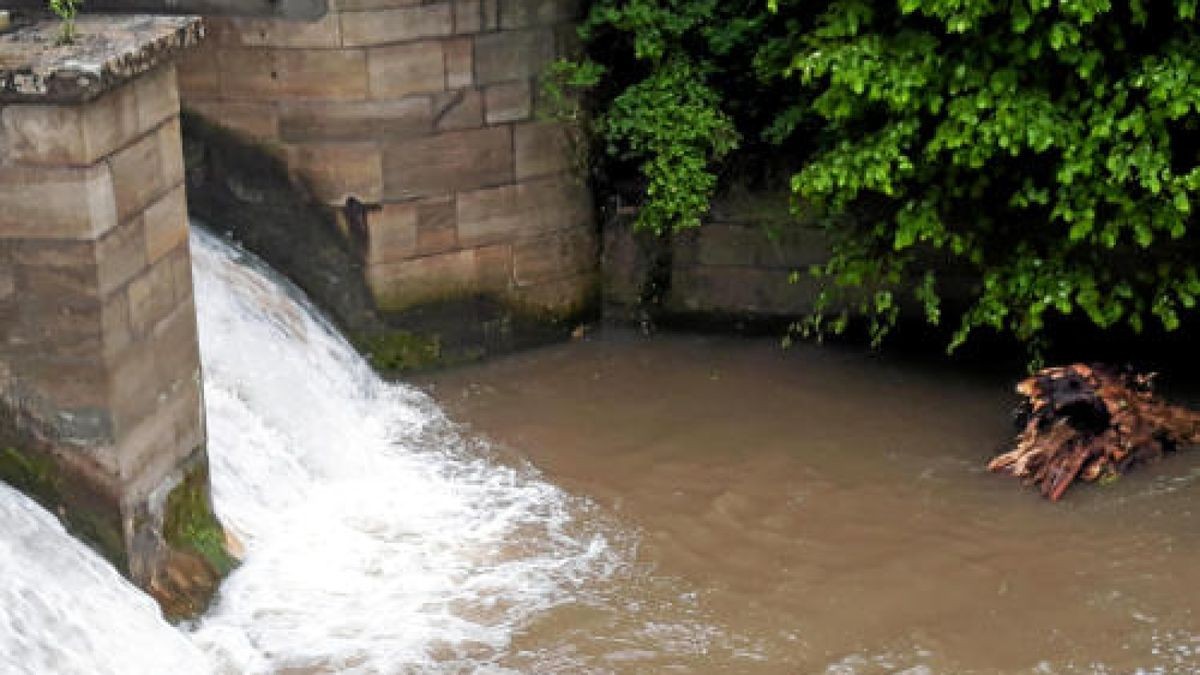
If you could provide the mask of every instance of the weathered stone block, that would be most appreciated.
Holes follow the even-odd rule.
[[[341,100],[365,99],[369,96],[366,53],[361,50],[342,49],[334,50],[308,49],[285,49],[274,51],[276,59],[277,95],[283,97]]]
[[[514,278],[518,286],[525,286],[569,276],[574,276],[594,271],[598,260],[596,238],[590,228],[574,228],[554,232],[541,236],[519,240],[513,247],[514,267]]]
[[[483,292],[505,294],[510,286],[512,263],[511,247],[504,245],[496,245],[416,258],[402,262],[371,266],[368,270],[368,280],[380,306],[389,310],[398,310],[428,302]]]
[[[553,30],[545,28],[502,31],[475,37],[475,61],[477,82],[482,85],[498,83],[530,78],[540,74],[544,67],[555,58],[555,39]]]
[[[179,117],[173,117],[159,127],[155,134],[158,140],[163,173],[160,180],[165,188],[170,188],[183,182],[185,177],[185,169],[182,151],[182,138]],[[114,171],[114,185],[116,180],[116,175]]]
[[[18,375],[29,374],[29,365],[44,362],[52,362],[60,367],[59,377],[70,377],[70,369],[73,365],[101,362],[103,352],[103,337],[100,331],[101,305],[99,299],[74,294],[58,297],[49,289],[42,286],[37,294],[23,292],[19,303],[0,330],[0,345]],[[38,383],[38,390],[48,397],[54,384]],[[86,274],[83,270],[59,270],[55,274],[60,277],[72,273]],[[70,403],[75,406],[94,405],[91,399]],[[51,378],[52,369],[42,374]]]
[[[104,299],[100,322],[103,346],[103,357],[106,362],[110,362],[119,354],[128,349],[135,339],[130,319],[128,297],[127,293],[114,293]]]
[[[368,283],[380,307],[389,310],[396,310],[470,291],[475,286],[476,270],[474,252],[470,250],[461,250],[443,254],[420,257],[400,262],[368,266],[367,271]]]
[[[527,236],[545,231],[588,226],[591,220],[590,200],[586,188],[567,180],[543,179],[520,184],[459,193],[457,200],[458,239],[465,245],[474,245]]]
[[[811,311],[818,291],[816,280],[803,278],[797,283],[790,283],[788,270],[735,266],[676,266],[673,271],[671,291],[666,303],[669,309],[688,311],[702,311],[744,314],[797,315]]]
[[[177,304],[193,300],[193,290],[191,272],[191,263],[189,246],[186,238],[181,245],[167,253],[164,259],[170,265],[175,300]]]
[[[481,128],[484,124],[483,97],[479,90],[469,89],[461,89],[454,92],[448,92],[434,96],[434,103],[436,112],[436,126],[438,131],[446,131]]]
[[[341,46],[340,24],[337,13],[329,12],[319,19],[311,21],[297,21],[280,19],[231,17],[213,17],[206,20],[207,34],[205,45],[211,47],[268,47],[291,48],[336,48]]]
[[[84,267],[95,264],[95,241],[90,239],[77,240],[38,239],[0,239],[0,263],[30,267]]]
[[[14,295],[15,287],[15,277],[12,265],[6,261],[0,260],[0,303],[6,302]]]
[[[73,164],[83,166],[91,164],[100,156],[88,136],[84,122],[83,108],[79,106],[9,106],[0,110],[0,136],[13,160],[24,164],[69,165]],[[130,104],[128,114],[130,126],[136,121],[136,105],[132,97],[119,97]]]
[[[202,100],[192,100],[184,102],[184,107],[191,112],[199,115],[210,122],[238,133],[256,141],[274,141],[280,137],[278,104],[274,101]]]
[[[188,233],[185,187],[181,184],[157,201],[149,205],[142,216],[145,232],[145,249],[144,258],[147,263],[154,263],[187,241]]]
[[[743,223],[711,222],[685,238],[678,240],[675,247],[677,260],[681,263],[715,267],[728,266],[741,266],[790,271],[825,262],[829,255],[827,238],[819,228],[791,226],[773,235],[760,225],[749,222]]]
[[[169,392],[169,383],[161,378],[156,367],[153,344],[142,342],[121,353],[110,365],[110,408],[117,440],[129,435],[129,431],[157,413],[160,397]]]
[[[456,89],[472,86],[474,80],[473,67],[473,38],[459,38],[442,42],[445,55],[446,81],[446,89]]]
[[[162,475],[169,472],[204,442],[203,415],[197,413],[201,404],[198,388],[193,386],[168,393],[150,416],[119,434],[118,450],[121,478],[126,494],[145,500],[160,484]]]
[[[383,185],[380,150],[378,144],[371,142],[352,143],[343,142],[339,143],[316,143],[289,145],[286,150],[288,167],[303,179],[322,202],[333,205],[343,205],[347,197],[354,197],[363,203],[374,203],[382,200],[381,189]]]
[[[493,293],[499,295],[507,293],[512,286],[513,270],[513,261],[512,246],[506,245],[483,246],[473,250],[476,269],[476,288],[481,291]]]
[[[417,202],[418,219],[417,224],[417,244],[418,254],[425,255],[444,252],[458,248],[456,211],[454,197],[447,196]]]
[[[167,64],[133,81],[132,85],[137,104],[138,123],[137,127],[141,130],[150,130],[168,119],[178,115],[180,107],[177,73],[174,64]]]
[[[494,31],[499,29],[500,22],[499,9],[499,0],[481,0],[482,23],[481,28],[484,31]]]
[[[413,7],[421,5],[425,0],[336,0],[337,9],[344,12],[370,10],[399,8],[402,7]]]
[[[381,45],[449,35],[453,34],[453,19],[450,1],[432,4],[368,11],[344,11],[340,13],[343,44],[348,47]]]
[[[400,100],[337,102],[287,102],[282,104],[279,114],[279,130],[283,141],[324,140],[363,140],[377,138],[401,138],[428,134],[433,132],[433,113],[431,97],[426,96],[411,96]]]
[[[445,89],[444,55],[439,43],[419,42],[415,43],[370,49],[368,55],[369,88],[371,97],[377,99],[396,99],[418,93],[439,92]]]
[[[109,403],[109,376],[107,367],[99,361],[81,360],[66,362],[43,356],[23,359],[19,366],[19,377],[23,385],[28,388],[30,393],[67,416],[75,411],[92,410],[106,410]],[[98,448],[89,455],[103,464],[105,468],[111,470],[116,468],[115,458],[106,457],[107,453]]]
[[[454,30],[455,34],[474,33],[479,32],[482,28],[482,13],[480,0],[453,0]]]
[[[228,99],[265,99],[275,97],[278,91],[278,84],[276,68],[276,50],[269,49],[235,48],[214,49],[219,72],[218,77],[221,97]],[[185,94],[185,100],[191,98]]]
[[[368,244],[366,260],[371,264],[394,262],[414,257],[417,253],[418,209],[416,203],[408,203],[383,204],[379,210],[368,214]]]
[[[147,265],[145,236],[142,216],[138,214],[128,221],[111,230],[95,243],[95,262],[98,282],[97,291],[101,297],[105,297],[143,271]]]
[[[224,47],[218,50],[219,75],[221,94],[225,99],[242,100],[269,100],[283,98],[305,98],[335,100],[349,100],[367,98],[367,70],[365,52],[354,49],[289,49]]]
[[[0,238],[33,238],[94,239],[116,226],[118,219],[112,173],[106,163],[84,168],[54,168],[0,167]]]
[[[23,300],[21,311],[29,316],[40,315],[46,311],[56,312],[60,309],[91,311],[98,308],[97,302],[101,297],[99,290],[98,274],[94,259],[83,265],[43,266],[24,265],[18,260],[17,290]]]
[[[499,84],[488,86],[485,91],[485,116],[487,124],[496,124],[528,120],[532,113],[532,89],[530,80],[522,80],[515,82]]]
[[[493,128],[445,133],[436,136],[386,144],[384,151],[384,192],[388,200],[401,200],[506,183],[513,179],[511,131],[508,127]]]
[[[154,328],[153,359],[158,376],[159,388],[163,391],[176,389],[186,384],[197,382],[200,369],[200,360],[197,345],[197,322],[194,304],[190,301],[174,303],[170,312]]]
[[[176,119],[163,125],[155,132],[146,136],[110,157],[107,161],[112,173],[112,180],[119,220],[124,221],[143,211],[150,203],[183,180],[182,156],[178,120]]]
[[[199,47],[184,52],[177,62],[178,89],[183,100],[220,95],[221,90],[219,77],[220,69],[218,61],[217,50],[211,47]]]
[[[145,338],[163,318],[167,316],[175,305],[174,281],[170,264],[166,260],[161,260],[130,282],[127,289],[131,326],[136,336]]]
[[[763,254],[769,251],[769,241],[763,229],[714,223],[707,223],[704,228],[704,232],[695,238],[696,264],[708,266],[752,266],[769,263]]]
[[[574,147],[567,129],[557,123],[544,122],[518,125],[514,126],[514,140],[515,170],[517,179],[521,180],[561,173],[573,169],[576,164],[576,153],[584,151]]]
[[[550,312],[561,316],[572,315],[586,308],[586,304],[597,290],[598,276],[589,272],[536,283],[514,289],[510,294],[513,299],[527,308],[542,313]]]
[[[581,15],[581,3],[577,0],[499,0],[500,26],[503,30],[520,28],[537,25],[545,25],[575,20]]]
[[[8,147],[10,160],[23,163],[45,165],[90,165],[125,145],[178,112],[174,68],[168,64],[89,103],[69,106],[15,105],[0,109],[0,135]]]

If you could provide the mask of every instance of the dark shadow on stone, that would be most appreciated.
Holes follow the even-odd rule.
[[[472,292],[396,311],[380,310],[366,282],[363,259],[369,243],[368,216],[379,207],[350,197],[339,213],[313,198],[311,190],[294,180],[283,163],[269,149],[185,111],[182,116],[189,213],[208,229],[237,242],[295,283],[325,312],[382,375],[393,377],[409,372],[477,360],[487,356],[566,339],[577,324],[598,317],[598,299],[556,314]]]
[[[333,211],[310,197],[307,189],[291,180],[285,166],[264,149],[185,111],[182,118],[189,212],[211,230],[238,242],[296,283],[348,333],[383,329],[364,279],[362,262],[349,240],[339,231]]]

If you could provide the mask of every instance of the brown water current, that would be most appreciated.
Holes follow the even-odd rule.
[[[1015,482],[982,470],[989,454],[1011,437],[1011,378],[893,360],[844,349],[803,346],[783,352],[776,341],[614,333],[426,377],[422,382],[454,417],[505,448],[511,462],[529,462],[555,484],[594,503],[593,516],[637,537],[631,568],[533,621],[519,635],[501,664],[523,672],[866,673],[1061,673],[1200,672],[1200,451],[1179,454],[1106,487],[1073,488],[1063,503],[1051,505]]]

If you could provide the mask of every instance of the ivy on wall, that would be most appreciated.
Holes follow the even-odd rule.
[[[587,58],[558,65],[560,83],[590,92],[595,129],[610,164],[623,162],[641,175],[639,226],[661,231],[698,226],[723,172],[735,157],[786,158],[797,200],[821,213],[835,245],[832,258],[813,272],[827,281],[826,309],[839,294],[854,298],[847,311],[809,317],[805,329],[842,330],[851,312],[871,316],[877,340],[894,324],[905,295],[918,302],[929,322],[956,321],[952,348],[983,327],[1037,343],[1050,316],[1080,314],[1102,329],[1123,324],[1139,332],[1150,320],[1173,330],[1200,299],[1200,276],[1192,210],[1200,188],[1200,37],[1195,0],[929,0],[805,2],[798,0],[595,0],[581,32],[589,46]],[[971,282],[968,300],[952,317],[943,317],[943,269]]]

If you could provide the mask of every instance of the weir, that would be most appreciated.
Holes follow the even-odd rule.
[[[14,30],[0,36],[0,478],[35,496],[176,616],[195,615],[231,563],[209,500],[206,436],[186,221],[189,210],[223,223],[312,293],[381,369],[468,359],[529,340],[567,335],[597,297],[598,261],[590,195],[575,174],[568,130],[538,115],[538,76],[547,63],[568,51],[579,4],[571,0],[517,0],[413,3],[405,0],[342,3],[332,12],[322,0],[88,2],[86,10],[188,12],[210,16],[82,15],[74,44],[59,44],[59,22],[19,12]],[[280,168],[284,189],[278,194],[259,190],[260,162]],[[186,162],[181,140],[180,94],[193,131]]]
[[[428,397],[410,386],[385,382],[294,286],[247,253],[196,227],[192,239],[214,502],[221,519],[244,542],[245,560],[224,583],[220,598],[200,620],[172,629],[148,599],[84,546],[72,540],[52,516],[0,484],[0,631],[0,672],[23,675],[62,672],[126,675],[307,672],[479,672],[513,657],[511,643],[539,613],[580,601],[586,589],[598,590],[626,571],[630,549],[581,499],[569,496],[528,469],[496,462],[490,447],[461,434]]]

